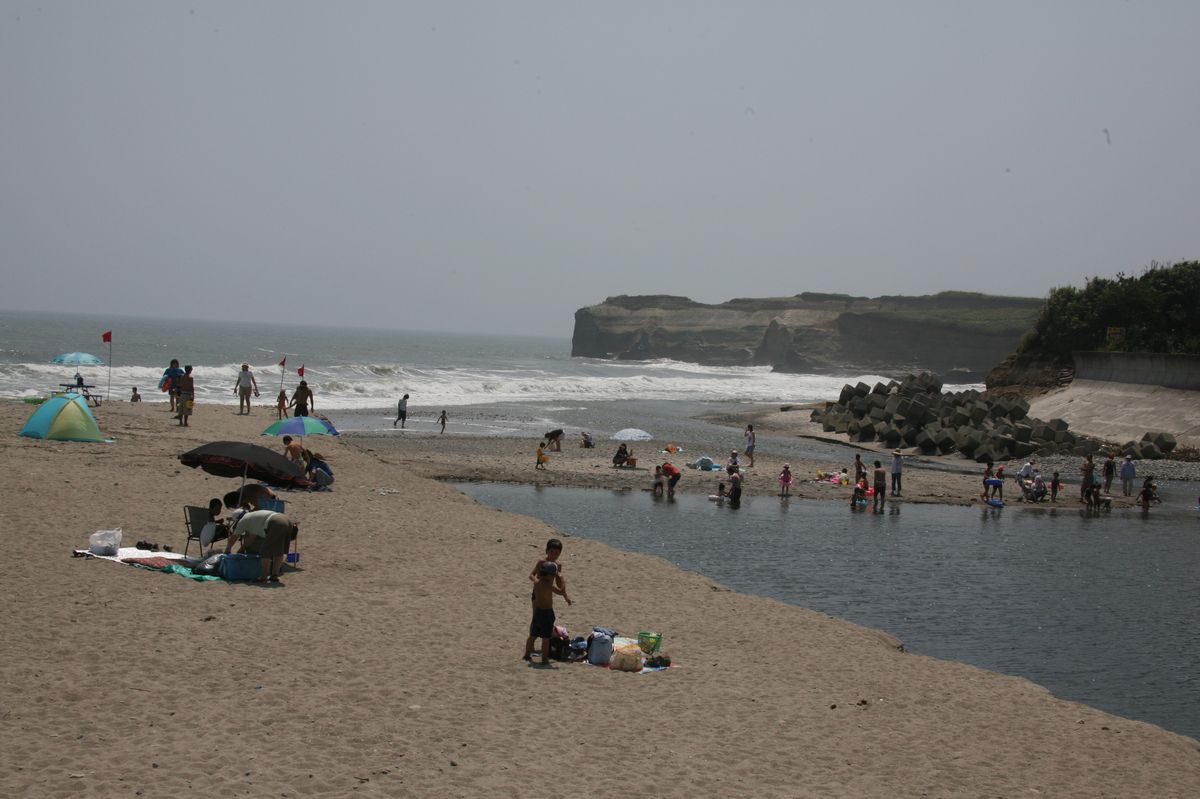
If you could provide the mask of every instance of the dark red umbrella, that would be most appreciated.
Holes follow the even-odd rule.
[[[200,469],[217,476],[249,478],[280,487],[308,488],[312,485],[300,467],[280,453],[255,444],[231,441],[219,441],[206,444],[180,455],[179,459],[184,465]]]

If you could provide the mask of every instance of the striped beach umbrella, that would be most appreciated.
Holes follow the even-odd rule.
[[[321,418],[309,416],[302,416],[280,420],[273,424],[263,431],[262,436],[276,436],[289,435],[302,437],[313,435],[326,435],[339,436],[338,431],[328,422]]]

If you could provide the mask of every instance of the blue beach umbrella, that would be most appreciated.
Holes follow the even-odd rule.
[[[88,365],[103,365],[104,361],[96,356],[88,353],[80,352],[71,352],[61,354],[52,359],[50,363],[61,365],[71,365],[75,366]]]

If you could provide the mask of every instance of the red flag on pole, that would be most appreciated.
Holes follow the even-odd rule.
[[[297,373],[300,377],[304,377],[305,371],[303,364],[302,366],[298,368]]]
[[[286,356],[277,364],[281,367],[284,367],[286,364]]]
[[[102,341],[106,343],[112,343],[112,330],[102,333]]]

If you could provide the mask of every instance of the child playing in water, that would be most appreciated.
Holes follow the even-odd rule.
[[[286,390],[281,388],[277,398],[277,409],[278,419],[283,419],[287,417],[288,413],[288,399]]]
[[[1061,482],[1059,472],[1054,471],[1052,477],[1050,484],[1050,500],[1052,503],[1056,502],[1057,495],[1061,487]]]
[[[657,497],[662,496],[665,490],[665,477],[661,465],[656,465],[653,484],[653,495]]]
[[[867,486],[865,476],[855,483],[850,503],[852,509],[861,500],[864,505],[866,501],[866,492]]]
[[[794,481],[793,476],[790,470],[790,465],[785,463],[778,478],[781,489],[781,497],[788,497],[790,494],[790,489]]]

